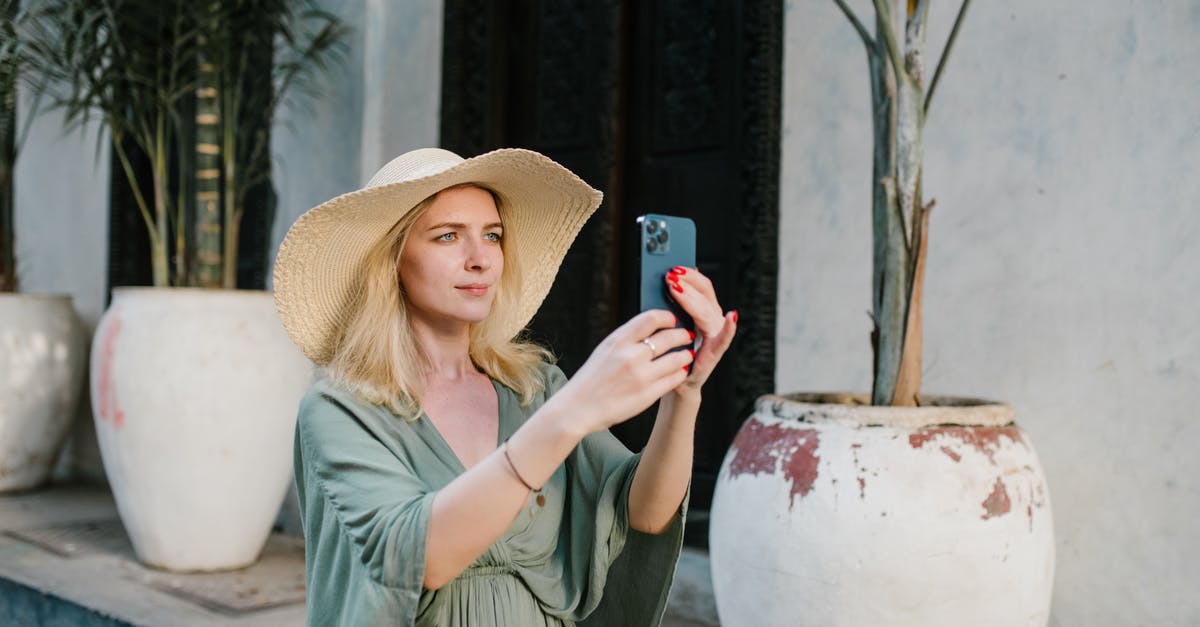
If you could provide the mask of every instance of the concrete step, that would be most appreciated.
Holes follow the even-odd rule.
[[[151,569],[138,562],[119,519],[111,494],[104,488],[86,485],[59,485],[35,492],[0,496],[0,624],[66,626],[166,625],[273,626],[304,624],[304,559],[302,538],[278,533],[272,534],[259,561],[246,569],[219,573],[178,574]],[[680,561],[663,625],[667,627],[717,627],[706,552],[685,547]]]

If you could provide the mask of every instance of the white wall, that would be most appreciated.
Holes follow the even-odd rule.
[[[90,337],[106,305],[109,171],[108,134],[96,123],[66,129],[60,111],[49,111],[33,119],[15,168],[14,231],[20,292],[30,293],[64,293],[72,296],[74,306]],[[55,471],[57,477],[77,474],[95,479],[102,477],[103,472],[91,420],[86,377],[79,391],[80,399],[66,448]],[[30,103],[24,94],[18,110],[18,125],[27,123]]]
[[[343,65],[319,84],[320,97],[297,102],[281,112],[281,123],[272,138],[279,205],[272,237],[271,262],[289,226],[305,211],[327,200],[360,187],[388,160],[410,149],[437,145],[439,120],[442,32],[442,0],[398,3],[385,0],[325,2],[357,30]]]
[[[1200,625],[1200,541],[1196,519],[1200,511],[1200,419],[1191,394],[1200,384],[1200,74],[1200,2],[1011,1],[973,3],[926,124],[925,190],[938,201],[931,218],[925,316],[925,392],[994,397],[1009,401],[1040,452],[1052,490],[1058,549],[1053,626]],[[790,0],[786,6],[778,389],[782,391],[867,388],[870,384],[870,127],[865,59],[859,40],[832,1]],[[940,52],[958,2],[935,2],[929,49]],[[861,18],[868,19],[870,2],[854,1]]]

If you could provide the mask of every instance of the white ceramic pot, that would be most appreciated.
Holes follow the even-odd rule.
[[[1014,425],[1011,406],[967,399],[927,398],[921,409],[842,405],[849,395],[763,396],[738,433],[720,471],[711,511],[710,548],[714,593],[723,627],[871,626],[974,627],[1044,626],[1048,619],[1054,571],[1054,540],[1049,495],[1041,466],[1027,435]]]
[[[49,475],[75,412],[80,398],[88,338],[73,308],[70,295],[0,294],[0,492],[30,489],[44,482]]]
[[[270,531],[291,478],[293,431],[299,403],[311,380],[312,365],[290,341],[278,319],[271,293],[258,291],[163,288],[118,288],[95,333],[91,355],[91,397],[98,439],[105,469],[123,522],[139,558],[150,566],[177,571],[204,571],[241,568],[255,561]]]

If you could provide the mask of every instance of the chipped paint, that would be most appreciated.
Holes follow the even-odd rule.
[[[112,375],[112,365],[116,341],[121,329],[122,320],[114,315],[110,317],[104,331],[101,348],[101,356],[98,371],[97,386],[98,390],[99,412],[101,419],[111,423],[114,428],[121,428],[124,423],[124,413],[119,407]]]
[[[921,428],[909,435],[909,443],[912,448],[919,449],[932,440],[947,438],[956,440],[963,445],[968,446],[987,456],[994,463],[994,454],[1002,445],[1002,440],[1007,439],[1016,444],[1026,445],[1021,433],[1016,426],[1010,425],[1001,427],[981,427],[945,426]],[[942,447],[942,451],[950,455],[946,447]]]
[[[947,446],[942,446],[940,450],[949,457],[955,462],[959,462],[962,456],[951,449]]]
[[[1011,509],[1011,501],[1007,491],[1006,487],[1001,478],[997,477],[992,491],[982,503],[985,513],[980,517],[985,520],[995,517],[1002,516],[1009,513]]]
[[[779,425],[765,425],[755,418],[750,418],[740,429],[731,447],[732,458],[729,465],[729,476],[734,477],[744,474],[774,474],[781,470],[790,484],[790,497],[789,510],[797,496],[803,497],[810,493],[817,478],[820,458],[816,453],[820,443],[819,431],[807,428],[790,428]]]

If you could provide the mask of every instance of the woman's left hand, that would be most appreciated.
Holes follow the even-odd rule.
[[[692,317],[696,331],[702,338],[701,346],[696,354],[688,378],[674,391],[698,393],[730,345],[736,331],[738,316],[736,311],[724,313],[719,304],[711,281],[696,268],[675,267],[665,278],[670,296]]]

